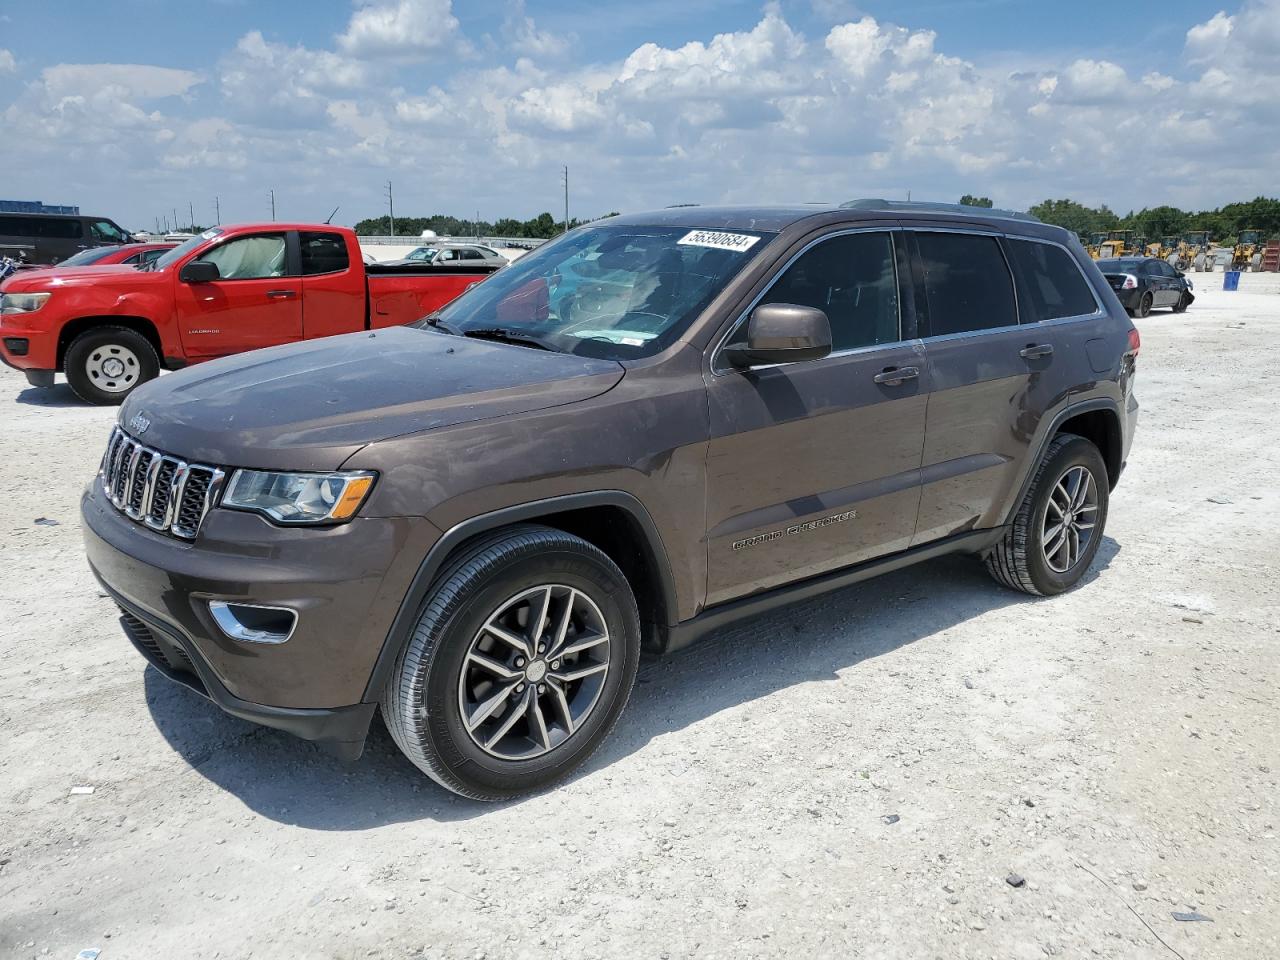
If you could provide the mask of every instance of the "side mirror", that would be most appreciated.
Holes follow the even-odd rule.
[[[747,323],[746,342],[725,348],[724,355],[727,361],[736,368],[743,369],[754,366],[820,359],[828,355],[833,347],[829,319],[822,310],[813,307],[779,303],[761,305],[754,310]]]
[[[179,276],[179,280],[184,283],[206,283],[218,280],[220,276],[220,272],[216,263],[209,261],[195,260],[186,264],[182,269]]]

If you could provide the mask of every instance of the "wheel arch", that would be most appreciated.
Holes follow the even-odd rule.
[[[1099,448],[1107,468],[1109,488],[1114,489],[1123,466],[1124,437],[1119,404],[1114,398],[1100,397],[1070,405],[1060,410],[1048,420],[1048,424],[1032,448],[1033,454],[1028,456],[1022,479],[1005,512],[1005,525],[1011,523],[1035,476],[1037,466],[1055,437],[1062,433],[1075,433],[1091,440]]]
[[[163,366],[164,360],[163,347],[158,330],[154,322],[146,318],[138,316],[95,315],[76,318],[66,322],[59,331],[56,359],[56,369],[63,372],[66,352],[72,342],[82,334],[99,327],[108,326],[117,326],[132,330],[144,337],[155,350],[157,359]]]
[[[658,528],[641,502],[626,491],[608,490],[574,494],[510,506],[463,521],[449,529],[430,549],[420,565],[399,608],[376,661],[364,695],[365,702],[377,699],[433,588],[448,561],[476,539],[517,524],[538,523],[580,537],[603,551],[619,566],[634,590],[640,613],[644,646],[660,650],[678,609],[674,579]]]

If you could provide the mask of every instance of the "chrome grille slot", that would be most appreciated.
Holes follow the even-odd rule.
[[[195,539],[205,517],[216,501],[225,473],[217,467],[188,463],[178,458],[145,446],[116,426],[109,441],[100,472],[102,489],[116,508],[133,520],[145,523],[147,527],[185,539]]]

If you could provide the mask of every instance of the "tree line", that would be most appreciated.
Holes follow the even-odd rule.
[[[427,229],[441,236],[492,236],[549,239],[564,231],[564,222],[556,220],[550,212],[544,212],[525,221],[507,217],[492,222],[484,220],[467,220],[444,214],[437,214],[426,217],[395,217],[395,234],[413,238],[420,237]],[[359,236],[386,236],[391,234],[391,224],[389,215],[361,220],[355,225],[354,230]],[[573,218],[568,221],[570,229],[592,221]],[[615,211],[604,216],[616,216]]]
[[[1167,205],[1145,208],[1120,216],[1104,205],[1093,208],[1069,199],[1046,200],[1029,208],[1028,212],[1045,222],[1060,226],[1086,237],[1091,234],[1116,230],[1132,230],[1135,234],[1152,239],[1195,231],[1208,231],[1212,240],[1226,244],[1234,242],[1242,231],[1257,230],[1266,238],[1280,238],[1280,199],[1259,196],[1253,200],[1227,204],[1217,209],[1194,212]]]

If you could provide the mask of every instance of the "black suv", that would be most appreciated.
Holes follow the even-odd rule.
[[[642,649],[670,651],[731,620],[949,552],[980,555],[1000,584],[1037,595],[1058,594],[1077,583],[1094,558],[1134,431],[1137,331],[1074,236],[1021,214],[957,207],[858,200],[837,208],[683,208],[619,217],[578,228],[539,248],[416,325],[278,347],[205,364],[146,384],[128,399],[82,506],[89,564],[120,606],[128,635],[153,666],[235,714],[318,741],[348,759],[358,756],[376,709],[411,761],[448,788],[475,798],[497,799],[550,784],[584,761],[608,733],[626,703]]]

